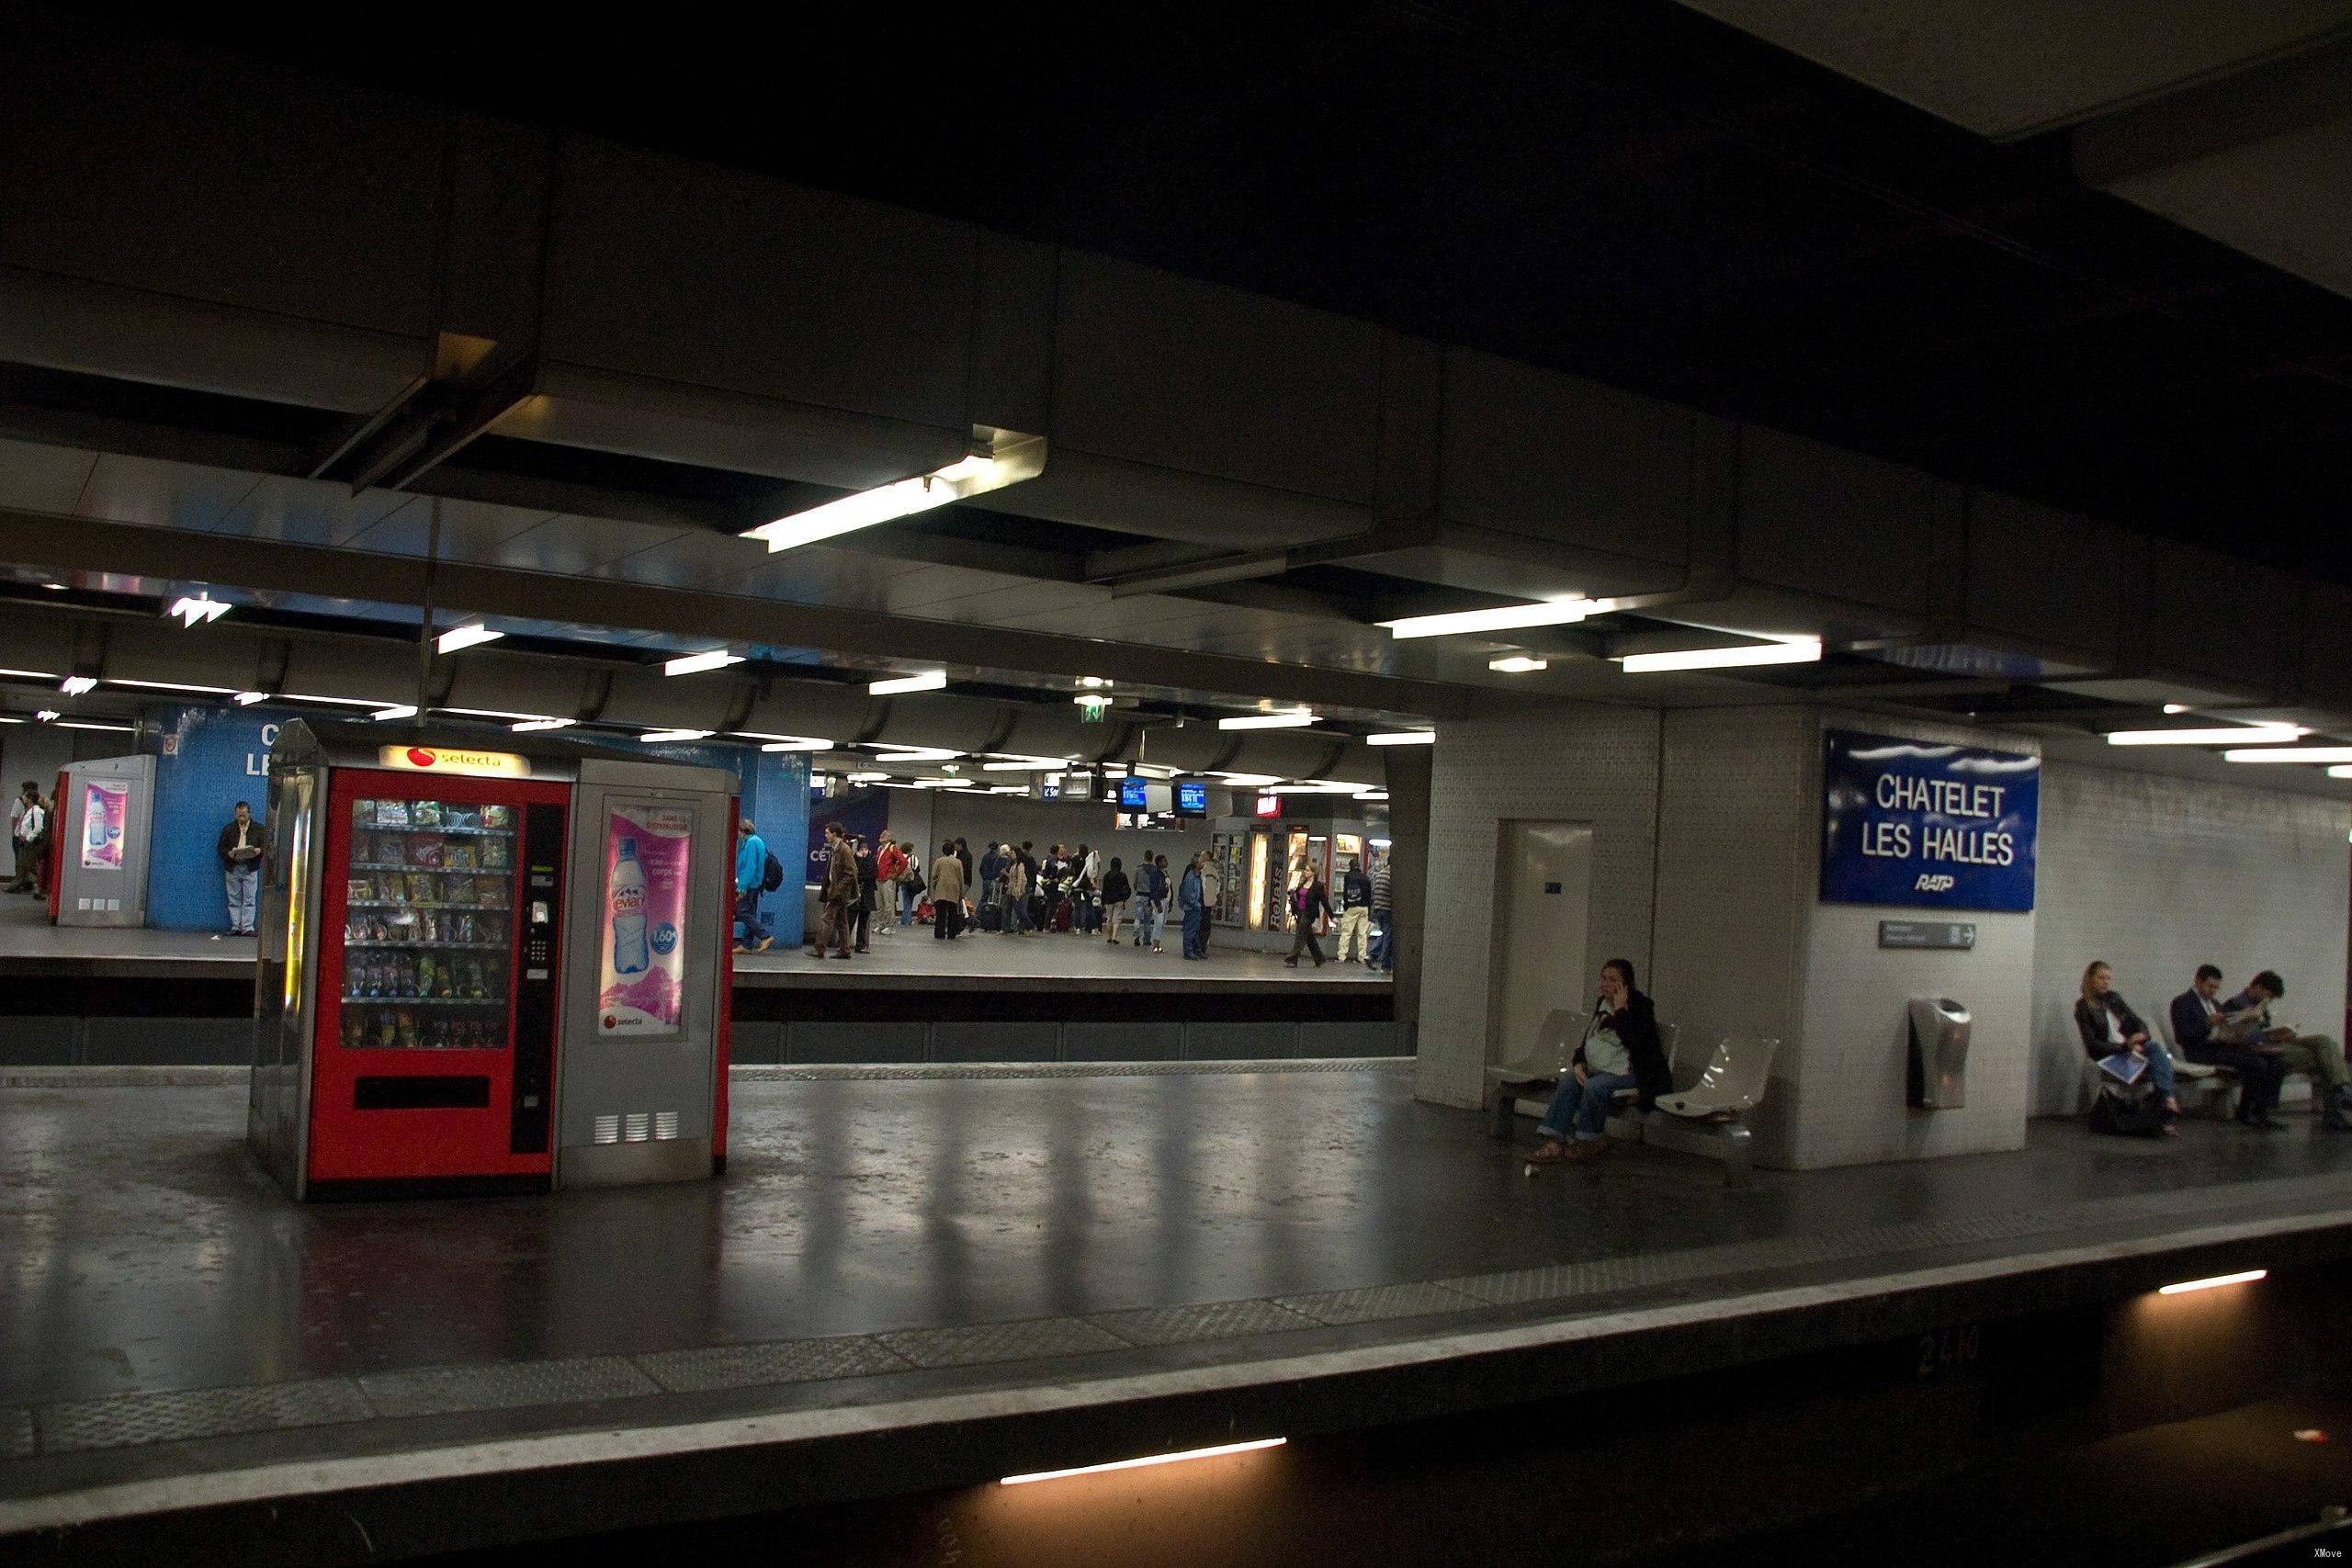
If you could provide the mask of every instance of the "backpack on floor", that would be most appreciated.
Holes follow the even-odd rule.
[[[978,915],[978,925],[982,932],[996,932],[1003,930],[1003,908],[1000,903],[990,903],[981,907]]]
[[[1051,918],[1051,931],[1057,932],[1067,932],[1071,930],[1074,918],[1074,907],[1070,900],[1065,898],[1054,907]]]
[[[2164,1104],[2149,1086],[2103,1084],[2089,1112],[2089,1126],[2092,1133],[2117,1136],[2160,1137],[2166,1118]]]

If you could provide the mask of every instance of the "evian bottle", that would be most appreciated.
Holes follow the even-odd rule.
[[[613,971],[619,977],[643,974],[650,966],[645,920],[646,884],[638,859],[635,839],[622,839],[619,848],[619,858],[612,874],[610,887]]]

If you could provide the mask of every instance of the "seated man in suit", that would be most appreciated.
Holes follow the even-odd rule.
[[[2262,970],[2248,982],[2246,990],[2222,1007],[2233,1024],[2222,1025],[2223,1032],[2240,1036],[2256,1050],[2274,1055],[2282,1076],[2298,1073],[2312,1076],[2324,1126],[2334,1131],[2352,1131],[2352,1119],[2346,1114],[2347,1072],[2343,1045],[2332,1036],[2301,1033],[2290,1027],[2273,1024],[2269,1005],[2284,997],[2284,982],[2275,971]]]
[[[2175,1045],[2189,1062],[2234,1070],[2241,1083],[2236,1120],[2248,1126],[2271,1131],[2284,1126],[2270,1116],[2285,1072],[2278,1053],[2261,1053],[2241,1040],[2233,1040],[2225,1010],[2216,1000],[2223,975],[2217,966],[2208,964],[2199,966],[2192,987],[2172,1000],[2169,1010]]]

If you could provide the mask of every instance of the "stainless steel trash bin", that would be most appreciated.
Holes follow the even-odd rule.
[[[1908,1104],[1917,1109],[1952,1109],[1965,1104],[1965,1066],[1971,1034],[1971,1014],[1963,1005],[1949,998],[1913,998],[1909,1005]]]

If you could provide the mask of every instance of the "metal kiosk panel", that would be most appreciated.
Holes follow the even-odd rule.
[[[559,1054],[557,1185],[569,1187],[707,1179],[717,1168],[724,1121],[723,1051],[728,1018],[735,812],[732,776],[716,770],[597,760],[582,762],[574,795],[568,904],[560,942],[567,980]]]
[[[57,923],[62,926],[140,927],[145,920],[155,759],[143,755],[69,762],[63,770],[59,801]]]

